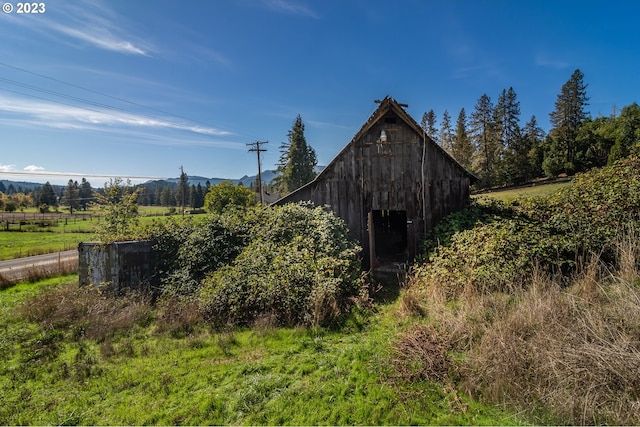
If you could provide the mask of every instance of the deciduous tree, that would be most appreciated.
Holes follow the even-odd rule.
[[[219,184],[211,186],[205,196],[205,207],[208,212],[221,214],[227,207],[231,206],[246,207],[256,205],[256,194],[249,189],[243,186],[237,186],[228,181],[224,181]]]

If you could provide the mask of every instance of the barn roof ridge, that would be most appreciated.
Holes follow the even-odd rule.
[[[360,129],[343,148],[311,182],[300,188],[303,188],[317,179],[322,176],[324,172],[328,170],[330,165],[334,163],[340,157],[342,153],[346,151],[351,144],[358,140],[359,137],[365,133],[391,109],[402,118],[407,124],[413,128],[416,133],[423,134],[423,140],[428,140],[461,169],[471,178],[472,182],[480,180],[464,167],[449,153],[445,150],[430,137],[426,135],[421,127],[402,106],[403,104],[398,103],[395,99],[388,95],[382,101],[376,101],[380,104],[363,125]]]
[[[347,144],[341,149],[318,175],[311,181],[281,198],[289,197],[288,195],[303,189],[311,185],[324,176],[325,173],[329,173],[330,166],[336,162],[360,136],[364,134],[388,112],[392,110],[417,133],[422,134],[424,142],[428,141],[438,149],[467,175],[469,176],[472,182],[477,182],[479,179],[464,167],[452,156],[424,132],[422,128],[406,111],[402,106],[407,104],[401,104],[388,95],[383,99],[375,102],[380,104],[363,125]],[[277,200],[274,204],[278,204]]]

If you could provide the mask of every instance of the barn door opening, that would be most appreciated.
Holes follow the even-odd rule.
[[[408,241],[407,236],[407,222],[406,211],[382,210],[375,210],[371,212],[374,232],[374,240],[375,256],[381,261],[405,261]]]

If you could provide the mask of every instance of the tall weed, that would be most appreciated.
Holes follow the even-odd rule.
[[[631,157],[612,167],[581,175],[574,183],[550,198],[522,199],[515,202],[503,219],[494,217],[471,228],[452,233],[445,244],[431,252],[428,261],[418,266],[403,297],[428,314],[424,321],[437,326],[440,342],[445,344],[446,352],[439,351],[441,362],[453,363],[448,379],[470,394],[497,404],[506,404],[524,411],[542,423],[595,424],[640,424],[640,384],[637,373],[640,368],[640,241],[637,230],[640,219],[640,160]],[[409,366],[428,368],[434,342],[433,334],[419,334],[420,329],[414,328],[401,336],[395,347],[402,352],[395,361],[420,361]],[[396,363],[398,372],[406,372],[406,363]]]

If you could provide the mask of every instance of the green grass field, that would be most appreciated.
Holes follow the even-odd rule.
[[[500,200],[504,202],[510,202],[520,197],[525,197],[548,196],[571,183],[568,181],[566,182],[547,183],[526,187],[513,188],[511,189],[497,190],[473,195],[472,198],[490,198]]]
[[[0,336],[0,394],[4,397],[0,409],[0,425],[312,425],[513,425],[519,419],[497,408],[486,406],[459,394],[455,390],[427,381],[406,382],[394,377],[390,368],[390,344],[409,321],[396,315],[396,304],[378,305],[375,311],[355,314],[340,330],[310,328],[280,329],[235,329],[216,333],[203,326],[181,337],[161,330],[152,309],[130,326],[99,338],[85,338],[82,317],[71,323],[60,323],[45,327],[26,320],[23,313],[32,311],[35,294],[77,286],[77,276],[14,286],[0,292]],[[113,316],[120,321],[128,312],[124,309]]]
[[[32,212],[26,212],[26,218],[21,225],[19,220],[9,224],[9,231],[5,231],[6,224],[0,224],[0,260],[4,260],[22,257],[75,249],[80,242],[94,241],[98,239],[95,229],[101,218],[94,216],[87,218],[83,218],[79,216],[71,216],[64,218],[41,220],[37,219],[39,214]],[[141,216],[137,218],[140,224],[150,223],[155,220],[162,220],[166,217],[167,208],[152,206],[143,206],[138,209]],[[93,215],[97,212],[89,212]],[[35,215],[36,219],[32,219]]]

